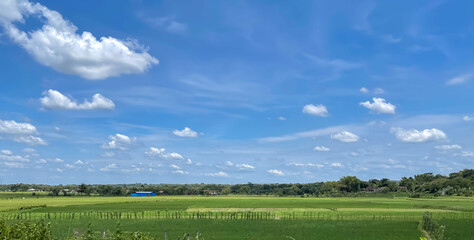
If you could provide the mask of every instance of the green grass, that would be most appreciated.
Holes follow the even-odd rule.
[[[446,226],[446,230],[445,235],[446,239],[453,240],[469,240],[474,239],[474,220],[439,220],[439,223]]]
[[[207,240],[217,239],[221,240],[232,239],[246,239],[265,240],[290,239],[285,236],[290,236],[298,240],[309,239],[324,239],[329,240],[333,239],[374,240],[386,239],[389,240],[398,240],[417,239],[420,235],[417,229],[417,222],[403,222],[395,224],[388,222],[360,221],[308,221],[300,220],[292,221],[274,220],[270,221],[258,220],[212,220],[202,219],[200,220],[148,220],[120,221],[122,230],[127,231],[134,231],[138,230],[149,233],[153,236],[159,239],[164,239],[164,231],[168,232],[169,239],[176,239],[186,233],[195,233],[198,229]],[[84,220],[52,221],[53,234],[58,237],[63,238],[73,236],[74,232],[80,233],[85,231],[89,220],[83,219]],[[117,225],[117,220],[97,220],[93,222],[92,229],[100,233],[107,229],[115,229]]]
[[[169,237],[181,235],[186,232],[194,233],[197,228],[204,233],[206,239],[244,239],[247,235],[254,239],[291,239],[284,236],[290,236],[297,239],[417,239],[421,235],[416,226],[425,211],[433,212],[433,218],[440,219],[447,227],[446,233],[450,240],[467,239],[474,234],[471,227],[474,217],[474,198],[462,197],[425,198],[415,199],[404,197],[394,197],[390,195],[369,197],[318,198],[254,196],[165,196],[140,198],[124,197],[51,197],[44,195],[34,197],[29,193],[0,193],[0,215],[15,222],[21,212],[23,219],[28,218],[37,219],[46,217],[53,225],[54,235],[62,239],[77,231],[82,232],[90,221],[97,232],[106,229],[114,230],[120,220],[123,230],[148,232],[157,237],[162,237],[164,229],[169,231]],[[220,219],[189,219],[198,212],[205,213],[207,217]],[[112,219],[108,213],[122,213],[122,219]],[[257,219],[256,214],[272,214],[265,220]],[[172,219],[171,214],[181,214],[181,219]],[[234,214],[239,218],[230,220],[225,218]],[[249,212],[251,217],[245,218]]]

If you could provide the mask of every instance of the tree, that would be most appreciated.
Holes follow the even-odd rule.
[[[360,191],[362,182],[357,177],[353,176],[344,176],[346,177],[343,177],[338,181],[338,185],[341,191],[346,192],[356,192]]]

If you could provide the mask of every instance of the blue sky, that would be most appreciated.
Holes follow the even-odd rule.
[[[0,2],[0,177],[3,183],[23,182],[56,184],[63,183],[232,183],[309,182],[335,180],[347,175],[355,175],[362,179],[387,177],[393,179],[425,172],[448,174],[474,165],[474,93],[473,49],[474,19],[469,11],[474,3],[470,1],[297,1],[190,1],[185,3],[174,1],[45,1],[8,0]]]

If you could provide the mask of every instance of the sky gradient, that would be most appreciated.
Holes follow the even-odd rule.
[[[445,174],[474,166],[474,65],[474,18],[469,10],[474,6],[473,1],[297,1],[189,1],[185,3],[174,1],[49,1],[5,0],[0,2],[0,174],[2,183],[184,183],[242,183],[309,182],[335,180],[343,176],[354,175],[365,180],[385,177],[394,179],[426,172]]]

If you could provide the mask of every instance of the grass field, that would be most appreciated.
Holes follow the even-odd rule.
[[[52,223],[54,235],[61,239],[84,230],[90,221],[94,230],[114,229],[119,221],[123,230],[147,232],[162,239],[164,230],[168,231],[170,237],[181,235],[185,232],[201,231],[207,239],[292,239],[285,236],[297,239],[417,239],[422,235],[417,228],[418,224],[424,212],[429,211],[446,226],[446,235],[451,239],[471,239],[474,234],[470,226],[474,225],[474,198],[459,197],[420,199],[387,196],[383,197],[335,198],[260,197],[248,196],[224,196],[212,197],[190,196],[165,196],[140,198],[124,197],[50,197],[43,195],[34,197],[29,193],[0,193],[0,216],[14,222],[17,219],[37,219],[44,218]]]

